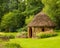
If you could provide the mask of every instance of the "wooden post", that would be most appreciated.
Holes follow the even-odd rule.
[[[32,38],[36,37],[35,36],[34,26],[33,28],[32,26]]]
[[[29,35],[30,30],[29,32],[29,26],[28,28],[28,38],[30,38],[30,33]]]

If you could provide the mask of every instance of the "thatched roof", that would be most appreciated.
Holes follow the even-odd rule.
[[[48,16],[44,13],[41,12],[37,14],[34,18],[32,22],[27,25],[30,27],[46,27],[44,26],[49,27],[54,27],[55,25],[55,23],[48,17],[50,16]]]

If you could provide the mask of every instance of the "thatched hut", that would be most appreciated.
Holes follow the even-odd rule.
[[[55,23],[48,17],[50,16],[48,16],[44,13],[41,12],[37,14],[34,18],[32,22],[28,24],[28,36],[29,38],[34,37],[35,37],[36,33],[43,32],[48,32],[46,31],[50,32],[48,31],[53,31],[54,26],[55,28]]]

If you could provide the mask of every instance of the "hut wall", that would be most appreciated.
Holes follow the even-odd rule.
[[[50,31],[50,28],[44,28],[45,31]]]
[[[42,32],[42,28],[38,27],[35,27],[34,30],[35,34],[37,31],[37,33]],[[50,28],[46,27],[44,28],[44,32],[49,31],[50,32],[51,31],[52,33],[53,29],[54,28]]]
[[[46,26],[45,31],[52,32],[53,30],[53,28],[47,28]]]
[[[37,27],[35,27],[31,28],[35,31],[32,31],[33,37],[33,38],[36,37],[36,33],[37,33],[41,32],[41,28]]]
[[[35,38],[36,37],[36,33],[37,33],[41,32],[41,28],[37,27],[32,27],[32,37]]]
[[[36,37],[36,33],[37,33],[41,32],[41,28],[36,27],[32,27],[32,36],[33,38]]]
[[[33,31],[37,32],[41,32],[41,28],[37,27],[33,29],[36,29]]]
[[[32,27],[32,37],[34,38],[36,34],[35,29],[36,28]]]

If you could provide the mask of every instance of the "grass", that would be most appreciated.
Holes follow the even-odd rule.
[[[10,32],[8,33],[0,32],[0,34],[5,35],[13,35],[15,36],[19,33],[15,32],[14,33]]]
[[[16,43],[20,44],[22,48],[60,48],[60,36],[56,36],[56,37],[47,38],[43,39],[22,39],[22,38],[20,39],[16,38],[18,39],[14,39],[10,40],[10,43]]]
[[[60,33],[58,33],[59,35],[55,37],[46,38],[42,39],[35,39],[31,38],[33,39],[29,38],[25,39],[26,38],[22,39],[24,38],[18,38],[12,39],[9,41],[7,42],[11,43],[15,43],[19,44],[22,48],[60,48]]]

